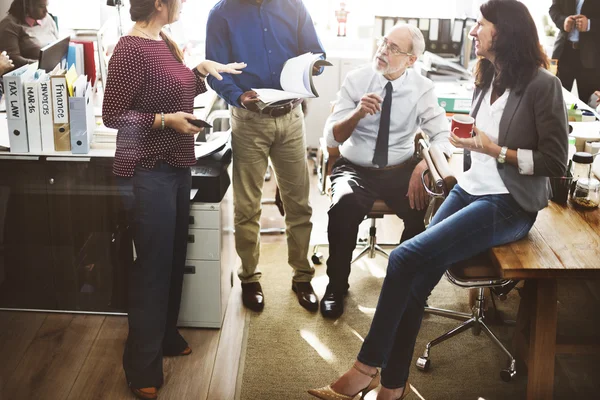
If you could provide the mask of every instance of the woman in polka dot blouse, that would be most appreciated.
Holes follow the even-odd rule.
[[[163,26],[178,20],[183,0],[131,0],[130,16],[135,23],[129,35],[121,37],[110,60],[103,104],[103,120],[106,126],[118,129],[116,150],[113,171],[122,181],[127,180],[133,188],[133,227],[137,258],[129,273],[128,321],[129,331],[123,358],[123,364],[129,386],[137,398],[150,399],[157,398],[157,390],[163,383],[162,356],[190,355],[191,350],[176,328],[180,304],[186,251],[191,181],[190,166],[195,164],[194,149],[194,135],[199,129],[191,124],[194,97],[206,91],[204,79],[209,74],[220,80],[220,73],[239,74],[246,64],[236,63],[225,65],[205,60],[192,70],[184,66],[182,51],[162,30]]]

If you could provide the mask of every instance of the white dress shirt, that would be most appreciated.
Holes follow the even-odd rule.
[[[448,155],[452,155],[453,147],[449,142],[449,124],[443,108],[439,106],[432,81],[420,75],[412,69],[407,69],[403,75],[391,83],[393,87],[389,136],[388,166],[397,165],[409,159],[414,153],[414,135],[420,128],[428,135],[432,146],[442,146],[442,150]],[[326,122],[324,130],[327,146],[340,148],[340,154],[354,164],[366,167],[376,167],[372,161],[374,154],[380,121],[381,112],[367,116],[360,120],[350,137],[344,143],[338,143],[333,136],[333,126],[353,112],[359,103],[362,96],[369,93],[375,93],[384,98],[387,79],[368,65],[350,72],[347,76],[338,94],[334,110]]]
[[[459,185],[468,193],[474,196],[496,194],[505,194],[509,193],[498,172],[497,165],[497,159],[491,156],[479,152],[471,151],[471,168],[458,178]],[[491,94],[492,90],[487,90],[477,114],[475,123],[478,128],[485,133],[492,142],[496,144],[498,143],[500,120],[504,111],[510,91],[508,89],[491,105]]]
[[[468,193],[475,196],[495,194],[505,194],[509,193],[498,172],[497,159],[491,156],[473,151],[471,153],[471,168],[458,178],[459,185]],[[491,105],[491,97],[493,80],[483,99],[476,118],[475,124],[477,128],[484,132],[493,143],[498,144],[500,122],[510,94],[508,89]],[[533,151],[528,149],[517,149],[517,159],[519,172],[524,175],[532,175],[534,170]]]

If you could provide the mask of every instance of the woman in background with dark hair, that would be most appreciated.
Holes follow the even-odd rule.
[[[534,224],[538,211],[546,207],[550,196],[548,176],[562,176],[566,169],[568,137],[567,119],[560,81],[546,70],[548,61],[540,46],[535,24],[525,5],[515,0],[491,0],[480,7],[481,16],[470,34],[475,38],[476,52],[481,59],[476,70],[476,88],[471,115],[476,119],[475,136],[467,139],[451,135],[451,141],[455,146],[472,152],[472,167],[462,175],[426,231],[401,245],[392,252],[372,325],[353,366],[333,384],[324,388],[308,390],[315,397],[334,400],[352,399],[359,393],[365,394],[379,385],[380,377],[377,367],[381,367],[381,388],[367,395],[367,399],[389,400],[404,399],[411,390],[407,382],[409,369],[427,298],[444,273],[452,264],[476,255],[490,248],[524,238]]]
[[[58,39],[58,30],[54,20],[47,10],[48,0],[13,0],[6,17],[0,23],[0,51],[6,51],[8,55],[13,61],[15,69],[27,64],[32,63],[38,60],[40,49]]]
[[[121,37],[109,62],[103,105],[103,120],[106,126],[118,129],[116,151],[113,170],[120,180],[128,182],[133,188],[133,230],[137,259],[129,271],[128,310],[129,332],[123,356],[123,364],[128,384],[138,399],[157,399],[157,390],[163,383],[163,356],[188,356],[192,351],[176,327],[179,312],[186,255],[191,183],[190,166],[195,164],[194,147],[194,136],[200,129],[191,124],[194,99],[197,95],[206,91],[205,79],[208,74],[222,80],[220,73],[238,74],[245,64],[239,63],[225,65],[205,60],[192,70],[184,66],[182,53],[177,45],[162,29],[165,25],[178,20],[183,0],[131,0],[130,15],[135,23],[129,35]],[[128,194],[124,193],[124,202],[130,201]]]
[[[12,60],[8,56],[4,50],[0,54],[0,78],[6,73],[13,69],[14,66]],[[0,80],[0,98],[2,98],[3,94],[3,82],[1,78]]]

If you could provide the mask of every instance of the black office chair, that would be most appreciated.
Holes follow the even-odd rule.
[[[445,276],[452,284],[464,288],[477,290],[477,295],[471,314],[425,306],[425,312],[465,321],[460,325],[428,343],[422,356],[418,358],[416,365],[419,370],[428,371],[431,365],[430,354],[431,348],[471,328],[474,335],[478,335],[483,329],[497,346],[509,357],[509,366],[501,371],[500,375],[503,381],[509,382],[516,374],[516,361],[512,355],[489,328],[485,321],[485,289],[488,288],[502,299],[515,286],[516,281],[501,278],[499,269],[492,263],[487,251],[475,257],[453,265],[446,271]],[[422,182],[431,197],[436,200],[436,206],[431,215],[437,210],[456,182],[445,156],[437,147],[428,148],[423,142],[423,157],[427,163],[428,169],[423,173]],[[429,175],[430,183],[426,184],[425,176]]]

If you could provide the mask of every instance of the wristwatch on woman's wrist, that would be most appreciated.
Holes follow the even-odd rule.
[[[497,158],[497,162],[501,164],[504,164],[506,160],[506,155],[508,150],[507,146],[503,146],[501,149],[499,154]]]

